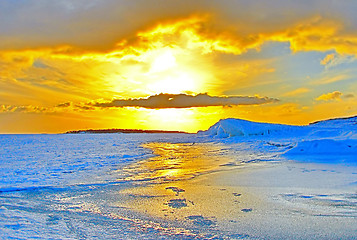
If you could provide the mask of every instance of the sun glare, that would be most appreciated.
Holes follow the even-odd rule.
[[[194,109],[177,109],[172,108],[168,109],[143,110],[143,114],[146,118],[149,125],[149,128],[154,129],[170,130],[177,129],[183,129],[189,132],[195,132],[199,128],[198,123],[196,120],[195,111]]]
[[[172,51],[168,50],[165,50],[164,52],[157,56],[155,58],[151,66],[150,72],[152,73],[159,72],[167,70],[176,66],[176,59]]]
[[[173,73],[172,75],[166,76],[159,80],[153,83],[148,85],[148,88],[151,92],[156,93],[163,93],[178,94],[186,92],[195,92],[198,90],[196,84],[195,80],[187,73],[183,72],[182,73],[178,72],[179,73]]]

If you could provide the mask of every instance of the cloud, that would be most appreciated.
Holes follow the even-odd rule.
[[[351,99],[349,98],[353,98],[356,96],[353,94],[347,94],[342,96],[344,97],[342,98]]]
[[[330,54],[326,55],[326,57],[320,61],[321,66],[322,65],[326,65],[334,60],[332,59],[335,59],[335,54]]]
[[[346,80],[351,79],[351,75],[347,72],[345,73],[338,74],[334,76],[327,75],[323,77],[322,78],[312,82],[312,84],[320,85],[321,84],[329,84],[337,82]]]
[[[356,59],[354,55],[350,55],[346,54],[341,55],[332,53],[333,54],[327,54],[324,59],[323,58],[320,62],[320,64],[325,66],[326,68],[327,69],[342,64],[346,64],[354,62]]]
[[[296,96],[312,91],[310,90],[312,89],[305,88],[300,88],[296,89],[292,91],[288,92],[282,95],[285,96],[289,97]]]
[[[71,102],[64,102],[66,103],[59,104],[55,106],[45,107],[29,105],[0,105],[0,113],[44,113],[42,114],[52,113],[70,112],[91,111],[96,109],[92,106],[82,103],[75,104]]]
[[[357,53],[357,39],[355,35],[346,33],[343,20],[315,14],[302,15],[296,18],[288,16],[277,16],[279,24],[269,24],[263,28],[256,17],[251,16],[243,22],[239,17],[233,18],[229,1],[225,3],[225,10],[217,6],[217,13],[204,1],[195,1],[195,6],[205,6],[202,11],[194,11],[190,6],[178,14],[172,14],[178,9],[177,5],[185,5],[179,1],[161,2],[169,8],[170,13],[160,14],[145,1],[146,12],[144,7],[132,6],[135,13],[142,13],[138,19],[128,21],[131,28],[127,31],[118,28],[116,19],[122,11],[125,1],[121,5],[114,1],[96,1],[96,6],[87,8],[83,13],[84,0],[74,4],[39,0],[25,6],[20,5],[3,14],[13,20],[14,27],[0,36],[0,76],[7,88],[12,85],[11,93],[16,94],[21,90],[28,89],[26,94],[28,98],[47,96],[37,102],[51,101],[58,99],[49,97],[55,94],[60,97],[60,101],[85,101],[102,97],[110,99],[114,96],[126,97],[140,97],[159,93],[206,92],[216,95],[228,92],[240,88],[255,87],[260,84],[273,84],[268,77],[261,77],[267,71],[270,76],[274,76],[273,60],[244,62],[239,56],[251,51],[256,52],[265,43],[272,41],[288,43],[293,51],[302,51],[313,50],[324,51],[334,49],[338,52],[325,61],[327,66],[337,63],[341,52]],[[169,64],[163,69],[161,64],[153,64],[168,52],[174,57],[176,66],[171,68]],[[41,19],[48,19],[43,27],[30,28],[41,17],[34,13],[32,19],[28,14],[35,11],[47,16]],[[345,80],[351,77],[345,74],[320,80],[324,84]],[[104,15],[106,19],[112,19],[111,23],[100,24]],[[229,60],[222,62],[217,56],[223,55]],[[9,20],[0,22],[0,29],[7,22],[13,22]],[[2,41],[2,37],[14,39],[14,41]],[[273,9],[266,9],[264,13],[278,11]],[[256,7],[254,4],[248,8],[253,12]],[[132,21],[139,21],[142,23],[131,25]],[[54,20],[56,15],[64,21]],[[287,94],[298,94],[303,92],[292,92]],[[129,17],[123,13],[123,20]],[[265,21],[272,21],[266,15]],[[113,15],[112,9],[119,10]],[[20,104],[33,104],[31,101]],[[229,17],[222,16],[225,11]],[[35,30],[41,28],[41,34]],[[187,82],[180,84],[184,78]],[[81,21],[76,14],[82,16]],[[0,83],[0,89],[5,87]],[[174,82],[176,86],[169,85]]]
[[[90,1],[83,0],[69,1],[35,0],[27,1],[8,1],[0,4],[0,28],[3,32],[0,36],[0,49],[31,49],[45,47],[50,48],[67,45],[92,51],[104,51],[111,50],[120,40],[125,39],[129,42],[137,37],[138,30],[148,29],[148,26],[158,26],[163,23],[178,21],[188,16],[200,14],[213,16],[211,22],[205,21],[196,30],[207,39],[206,43],[216,49],[224,50],[233,45],[234,51],[238,53],[247,48],[257,48],[265,41],[284,41],[291,42],[291,47],[294,51],[305,50],[335,50],[340,53],[344,52],[353,54],[357,53],[356,25],[350,23],[356,22],[356,16],[353,10],[357,4],[351,1],[343,4],[339,1],[327,3],[323,0],[315,0],[311,7],[299,2],[277,0],[257,3],[253,1],[224,1],[218,0],[210,1],[198,0],[194,1],[184,0],[136,0],[135,2],[122,0]],[[228,40],[229,45],[225,45],[225,41],[211,41],[215,37]],[[281,14],[287,11],[291,14]]]
[[[280,101],[277,99],[265,97],[233,96],[224,97],[210,96],[207,94],[190,95],[184,94],[159,94],[157,95],[149,96],[148,98],[126,99],[116,99],[109,101],[93,101],[88,103],[80,102],[81,103],[65,102],[51,107],[44,107],[29,105],[23,105],[19,106],[15,105],[0,105],[0,113],[53,113],[68,112],[91,111],[98,110],[95,108],[129,107],[140,107],[150,109],[184,108],[198,107],[219,106],[246,105],[258,105]]]
[[[268,39],[275,41],[285,41],[290,42],[290,47],[294,52],[303,51],[329,51],[333,50],[340,54],[349,54],[357,56],[357,39],[355,33],[349,33],[343,20],[335,18],[324,17],[316,14],[315,16],[301,20],[288,28],[282,32],[275,32],[265,36],[265,41]],[[327,60],[331,61],[333,59],[331,55]]]
[[[336,100],[340,100],[342,95],[343,95],[342,93],[338,91],[334,91],[334,92],[323,94],[315,99],[318,101],[323,101]]]
[[[51,108],[28,105],[26,106],[7,105],[0,105],[0,113],[27,113],[31,112],[34,113],[38,113],[49,112]]]
[[[159,95],[154,95],[147,98],[129,99],[115,99],[111,101],[107,102],[99,102],[91,103],[92,106],[104,108],[111,107],[139,107],[152,109],[167,108],[187,108],[196,107],[219,106],[244,105],[257,105],[279,101],[279,100],[273,98],[261,97],[235,96],[222,97],[214,96],[210,96],[207,94],[190,95],[184,94],[157,94]]]

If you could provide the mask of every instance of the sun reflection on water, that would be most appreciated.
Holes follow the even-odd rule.
[[[123,200],[117,203],[118,207],[124,208],[128,208],[136,212],[156,218],[170,219],[175,221],[179,220],[180,224],[205,227],[215,226],[217,219],[236,220],[243,216],[241,209],[250,209],[251,204],[257,201],[257,199],[244,192],[241,187],[227,186],[221,186],[216,184],[215,179],[222,170],[227,170],[227,163],[234,161],[232,153],[221,144],[207,143],[174,143],[154,142],[145,144],[142,146],[152,150],[155,156],[138,162],[124,169],[128,176],[124,180],[129,181],[133,181],[133,187],[121,190],[117,193],[121,195]]]
[[[157,183],[170,181],[183,180],[192,178],[203,173],[215,170],[221,165],[229,161],[229,158],[221,154],[221,147],[215,144],[173,143],[154,142],[145,144],[144,143],[143,147],[151,149],[156,156],[136,163],[126,168],[125,171],[130,175],[124,180],[130,180],[149,181]]]

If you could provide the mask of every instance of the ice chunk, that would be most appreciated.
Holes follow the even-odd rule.
[[[276,136],[298,135],[306,133],[308,126],[296,126],[280,124],[275,124],[255,122],[239,119],[230,118],[221,120],[212,126],[206,131],[198,133],[202,135],[206,135],[218,138],[225,138],[239,136],[259,136],[272,135]]]

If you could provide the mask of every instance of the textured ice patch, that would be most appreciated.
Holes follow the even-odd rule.
[[[299,142],[294,148],[287,151],[284,155],[291,158],[304,159],[308,161],[317,160],[327,160],[330,162],[346,162],[353,163],[357,162],[357,141],[349,139],[350,140],[341,140],[323,139],[318,140],[306,141]]]

